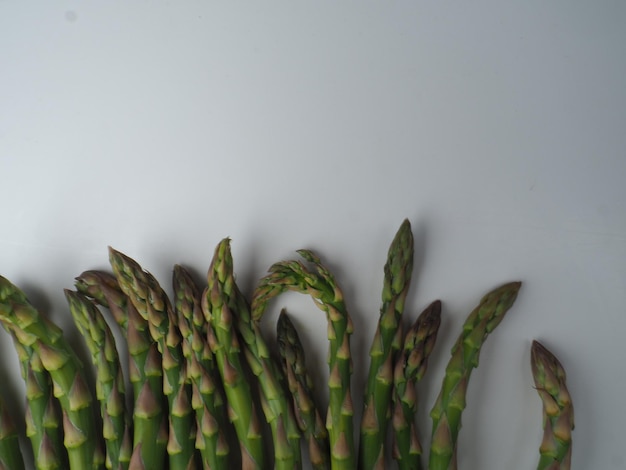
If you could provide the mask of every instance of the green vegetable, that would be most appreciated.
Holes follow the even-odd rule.
[[[479,356],[481,348],[489,334],[498,326],[505,314],[513,304],[521,286],[521,282],[513,282],[504,285],[488,293],[471,313],[464,324],[462,332],[452,349],[452,356],[447,366],[441,390],[431,413],[433,421],[433,428],[429,460],[429,470],[445,470],[457,468],[456,459],[456,446],[461,423],[461,417],[466,404],[465,398],[468,384],[472,370],[478,366]]]
[[[182,339],[170,301],[156,279],[135,261],[110,247],[109,252],[110,262],[121,289],[128,296],[140,315],[148,321],[150,334],[157,343],[162,356],[163,382],[163,391],[169,402],[169,437],[167,447],[170,470],[184,470],[195,465],[195,418],[191,404],[191,390],[187,383],[185,360],[182,351]]]
[[[418,318],[406,334],[403,348],[395,363],[394,372],[393,407],[392,421],[394,432],[394,449],[393,456],[401,470],[419,470],[423,468],[421,460],[422,449],[415,423],[415,417],[417,406],[416,382],[422,379],[426,371],[429,357],[434,347],[441,320],[441,302],[437,300],[429,305]]]
[[[90,352],[97,372],[96,389],[96,395],[100,404],[106,450],[105,464],[108,469],[127,469],[131,458],[132,448],[129,419],[125,402],[125,385],[118,353],[113,335],[96,305],[83,295],[66,289],[65,294],[76,325],[83,336]]]
[[[543,404],[543,412],[544,434],[540,449],[540,459],[537,470],[569,470],[571,466],[572,440],[571,434],[574,427],[574,413],[572,401],[566,385],[566,373],[561,363],[548,349],[537,341],[533,341],[531,349],[531,367],[536,388]]]
[[[83,372],[82,365],[64,338],[61,330],[35,309],[28,301],[25,294],[3,277],[0,277],[0,321],[13,331],[19,342],[26,347],[32,347],[39,355],[42,365],[50,374],[52,380],[54,396],[58,399],[61,405],[63,418],[64,444],[68,453],[69,468],[73,470],[98,469],[102,467],[103,461],[101,452],[98,448],[101,444],[96,432],[95,421],[92,406],[92,397]]]
[[[233,263],[229,239],[223,239],[217,247],[213,264],[214,277],[228,306],[235,315],[236,327],[244,344],[243,351],[251,371],[258,379],[259,390],[263,411],[272,433],[274,448],[274,468],[279,469],[290,470],[301,467],[301,457],[300,442],[301,434],[289,405],[289,401],[281,384],[282,375],[280,370],[270,357],[270,350],[261,333],[258,323],[252,320],[249,305],[237,286],[234,278]]]
[[[183,352],[188,364],[188,375],[192,383],[192,406],[196,413],[196,424],[198,431],[196,438],[196,446],[201,452],[203,469],[217,470],[230,468],[229,458],[230,452],[226,433],[227,423],[225,400],[219,385],[219,372],[206,338],[207,332],[206,320],[201,309],[201,293],[189,273],[180,264],[174,267],[173,283],[175,298],[174,304],[180,330],[183,336]]]
[[[166,449],[168,438],[168,417],[164,411],[163,374],[161,365],[162,359],[156,342],[151,338],[147,320],[140,316],[133,304],[121,289],[115,277],[108,273],[100,271],[86,271],[76,278],[75,285],[78,291],[90,297],[100,305],[107,307],[126,338],[129,356],[129,377],[133,390],[133,448],[130,465],[132,469],[148,469],[160,470],[166,467]]]
[[[32,346],[24,346],[19,340],[12,325],[1,322],[11,336],[21,364],[21,372],[26,388],[26,434],[30,440],[33,451],[35,467],[39,470],[50,470],[67,467],[67,456],[63,443],[62,427],[58,425],[62,419],[58,401],[53,397],[52,383],[49,373],[44,369],[39,355]]]
[[[359,458],[360,468],[367,470],[384,467],[385,457],[385,450],[384,446],[389,418],[393,384],[393,360],[401,345],[402,330],[400,321],[411,279],[414,254],[414,242],[409,220],[404,220],[390,246],[387,261],[384,267],[384,279],[380,315],[375,336],[370,349],[370,365],[363,403],[364,409],[360,432],[360,453]]]
[[[225,278],[219,279],[223,272],[219,265],[223,262],[222,255],[218,246],[208,272],[208,285],[203,295],[202,302],[202,309],[208,322],[207,333],[208,342],[215,356],[226,394],[230,420],[233,424],[239,441],[242,461],[242,469],[264,469],[266,464],[265,450],[262,435],[262,429],[253,399],[251,387],[241,361],[245,360],[237,333],[237,319],[228,304],[228,298],[224,292],[222,284]]]
[[[331,467],[336,470],[342,469],[353,470],[356,466],[356,458],[354,448],[354,429],[353,416],[354,412],[350,382],[352,371],[352,362],[350,346],[350,336],[353,331],[353,325],[345,305],[343,295],[330,271],[323,266],[320,260],[312,251],[301,250],[297,252],[307,261],[313,265],[313,271],[309,270],[302,262],[296,261],[279,262],[270,267],[270,273],[262,279],[254,294],[252,304],[252,315],[255,320],[261,318],[270,299],[283,292],[289,290],[309,294],[320,309],[326,313],[328,324],[329,351],[328,360],[330,373],[329,378],[329,407],[326,422],[331,448]]]
[[[399,470],[456,470],[457,445],[471,372],[478,366],[481,347],[515,301],[522,283],[513,281],[488,292],[467,318],[452,350],[437,400],[431,410],[432,425],[428,463],[422,461],[421,429],[417,426],[418,382],[423,379],[441,325],[441,301],[432,302],[404,335],[402,317],[413,272],[414,242],[410,222],[404,219],[388,249],[377,326],[369,350],[363,384],[362,420],[356,437],[352,388],[353,356],[351,349],[353,325],[343,294],[334,275],[311,250],[298,250],[301,259],[276,262],[259,282],[249,303],[236,282],[229,238],[219,241],[209,267],[205,289],[196,284],[188,271],[177,264],[173,271],[173,303],[155,278],[129,257],[109,247],[109,260],[114,274],[91,269],[76,277],[76,292],[65,290],[70,312],[87,348],[77,352],[86,353],[96,369],[86,371],[60,328],[36,310],[21,290],[0,275],[0,324],[13,339],[26,389],[25,428],[34,455],[20,455],[21,439],[0,396],[0,469],[22,470],[32,460],[36,470],[181,470],[220,470],[235,467],[247,470],[299,470],[302,466],[301,445],[305,444],[314,470],[384,470],[389,462],[388,442],[392,442],[392,456]],[[562,365],[551,352],[535,340],[531,350],[531,365],[536,388],[542,401],[544,433],[537,470],[571,469],[574,412]],[[316,401],[302,343],[294,324],[283,309],[276,324],[277,350],[264,337],[261,322],[271,300],[288,291],[307,294],[327,318],[328,405],[323,419]],[[121,365],[127,366],[133,397],[128,397]],[[113,334],[121,333],[125,341],[117,344]],[[86,383],[95,370],[95,383]],[[114,321],[120,331],[110,331]]]
[[[277,337],[279,352],[282,359],[281,364],[284,374],[287,379],[288,387],[292,395],[294,413],[308,447],[311,463],[316,470],[330,469],[330,454],[328,434],[323,421],[313,399],[313,383],[307,371],[305,360],[305,353],[294,325],[284,309],[280,314],[277,326]]]

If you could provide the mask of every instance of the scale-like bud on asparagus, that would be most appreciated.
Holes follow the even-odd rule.
[[[441,390],[431,413],[433,421],[433,427],[429,461],[429,470],[445,470],[456,469],[456,446],[458,435],[461,425],[461,417],[466,404],[466,392],[472,370],[478,366],[479,356],[481,348],[489,334],[497,327],[514,302],[521,286],[521,282],[513,282],[502,286],[485,295],[477,307],[471,312],[463,326],[463,330],[452,349],[452,356],[447,366]]]
[[[437,300],[427,307],[408,331],[404,340],[404,346],[395,364],[394,373],[393,407],[392,422],[394,433],[394,445],[393,456],[401,470],[419,470],[423,469],[421,459],[422,449],[415,423],[415,418],[417,403],[416,382],[422,379],[426,371],[429,357],[434,347],[441,320],[441,302]]]
[[[189,273],[180,264],[174,267],[173,282],[175,300],[174,305],[183,339],[183,352],[188,363],[188,374],[192,384],[192,406],[196,413],[196,424],[197,428],[196,445],[202,455],[202,462],[204,470],[228,470],[230,464],[229,459],[230,451],[226,434],[227,422],[225,402],[222,392],[218,385],[219,373],[207,339],[207,323],[201,308],[201,293]]]
[[[61,403],[64,435],[64,444],[68,453],[69,469],[74,470],[82,470],[101,467],[100,455],[97,448],[101,444],[97,436],[93,412],[91,405],[93,400],[85,379],[81,363],[64,338],[61,330],[45,317],[41,315],[28,301],[25,294],[3,277],[0,277],[0,321],[11,328],[17,338],[25,347],[32,348],[38,352],[42,365],[51,375],[54,395]]]
[[[326,422],[331,448],[331,465],[333,469],[355,470],[356,462],[353,437],[354,433],[353,416],[354,412],[351,389],[352,362],[350,344],[350,336],[353,331],[353,325],[345,305],[343,294],[330,271],[322,265],[321,261],[313,252],[299,249],[298,253],[307,261],[313,265],[313,270],[309,270],[302,262],[296,261],[279,262],[270,267],[270,273],[262,279],[254,294],[252,304],[252,314],[255,319],[261,318],[270,299],[283,292],[290,290],[310,295],[318,307],[327,314],[328,326],[329,351],[328,358],[330,372],[329,379],[329,406]]]
[[[299,426],[308,445],[310,461],[316,470],[330,469],[330,455],[328,433],[313,398],[313,382],[308,373],[305,361],[305,353],[294,325],[284,309],[280,314],[277,326],[277,338],[280,355],[282,359],[281,364],[292,396],[294,412]]]
[[[100,403],[101,413],[103,424],[103,435],[106,447],[106,456],[105,463],[107,468],[116,470],[127,469],[131,458],[132,448],[129,419],[125,402],[125,385],[118,353],[113,335],[96,305],[83,295],[69,290],[65,290],[66,297],[77,327],[83,336],[90,352],[97,372],[96,389],[96,396]]]
[[[375,335],[370,350],[370,365],[364,398],[364,409],[360,432],[360,446],[359,463],[362,470],[383,469],[385,460],[385,444],[393,386],[393,358],[401,346],[401,318],[412,275],[414,252],[414,242],[409,220],[404,220],[390,246],[387,261],[384,267],[384,275],[380,315]]]
[[[191,391],[187,385],[186,366],[182,351],[182,339],[170,301],[156,279],[135,261],[110,247],[109,252],[110,262],[121,289],[130,299],[139,314],[148,321],[150,334],[157,343],[162,356],[163,379],[163,390],[168,400],[170,429],[167,448],[169,459],[170,470],[186,469],[195,464],[195,421],[191,403]]]
[[[129,377],[133,392],[134,401],[133,410],[133,450],[130,463],[134,469],[150,469],[159,470],[165,467],[166,448],[168,437],[167,428],[168,420],[163,408],[162,402],[164,397],[161,358],[157,344],[150,336],[148,322],[140,316],[133,304],[120,287],[115,277],[110,273],[92,270],[84,272],[76,278],[75,285],[78,291],[92,298],[96,302],[108,309],[127,341],[129,357]]]
[[[531,367],[536,388],[543,404],[543,412],[544,434],[540,449],[540,459],[537,470],[569,470],[571,466],[572,439],[571,435],[574,428],[574,413],[572,401],[566,385],[566,373],[560,362],[550,351],[537,341],[533,341],[531,352]]]

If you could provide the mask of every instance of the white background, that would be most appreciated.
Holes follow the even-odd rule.
[[[444,302],[442,331],[425,380],[420,386],[419,431],[427,447],[430,430],[429,410],[436,396],[450,349],[464,319],[485,292],[508,280],[524,280],[518,301],[483,349],[480,368],[473,374],[459,444],[460,469],[534,469],[541,436],[541,403],[534,389],[528,360],[531,339],[541,339],[564,363],[576,412],[573,469],[624,469],[623,423],[626,419],[625,318],[626,293],[626,157],[626,4],[620,1],[482,2],[127,2],[0,2],[0,272],[25,290],[33,302],[64,328],[74,344],[80,344],[61,293],[83,269],[106,268],[108,244],[135,258],[169,289],[172,265],[183,262],[202,279],[218,240],[231,236],[237,276],[248,294],[272,262],[295,256],[295,248],[314,248],[335,272],[357,327],[353,339],[355,400],[360,403],[369,346],[378,315],[383,266],[389,243],[404,217],[410,218],[417,241],[415,277],[406,315],[407,322],[437,297]],[[274,304],[263,325],[271,332],[280,306],[289,307],[305,341],[315,377],[325,381],[325,319],[307,298],[290,294]],[[9,336],[1,333],[3,398],[23,408],[23,387]]]

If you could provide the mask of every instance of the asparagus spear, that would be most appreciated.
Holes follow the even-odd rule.
[[[281,384],[282,377],[279,369],[270,357],[269,348],[264,340],[257,322],[252,320],[249,304],[238,288],[234,279],[233,262],[230,246],[230,241],[227,237],[221,241],[216,248],[213,262],[211,266],[214,271],[214,280],[218,285],[221,293],[235,317],[236,328],[240,333],[244,343],[243,351],[249,366],[253,374],[257,377],[264,414],[272,432],[274,447],[274,465],[276,469],[292,469],[301,467],[300,431],[290,408],[288,400]]]
[[[572,401],[566,385],[566,373],[560,362],[550,351],[537,341],[533,341],[531,349],[531,360],[532,372],[537,391],[543,403],[544,436],[540,448],[540,459],[537,470],[569,470],[571,466],[572,441],[571,434],[574,427],[574,413]]]
[[[98,442],[91,406],[92,397],[86,382],[80,361],[63,337],[62,331],[33,307],[28,301],[25,294],[3,277],[0,277],[0,321],[12,328],[20,343],[37,351],[43,366],[50,374],[52,380],[54,394],[61,403],[63,415],[64,444],[68,452],[69,469],[79,469],[100,468],[101,464],[97,450]]]
[[[370,366],[364,398],[364,409],[360,432],[360,451],[359,458],[360,466],[363,470],[384,469],[386,432],[389,418],[389,408],[391,401],[393,381],[393,359],[400,347],[402,331],[400,321],[411,279],[414,254],[414,243],[410,223],[406,218],[401,225],[390,246],[387,261],[384,267],[384,281],[382,295],[382,303],[378,325],[370,351]]]
[[[201,295],[197,286],[188,272],[180,264],[174,267],[173,282],[175,300],[174,304],[180,330],[183,337],[183,352],[188,364],[188,372],[193,386],[192,405],[196,413],[196,424],[198,431],[196,438],[196,446],[200,451],[204,470],[217,470],[229,468],[229,459],[230,451],[225,431],[227,426],[224,399],[218,384],[218,371],[210,348],[206,340],[207,330],[206,320],[201,309]]]
[[[132,448],[128,415],[126,411],[124,379],[114,338],[109,328],[96,305],[83,295],[66,289],[65,293],[72,315],[79,330],[85,339],[87,346],[91,353],[93,362],[97,369],[96,396],[100,403],[100,410],[103,422],[103,436],[105,440],[106,450],[105,464],[108,469],[127,469],[131,458]]]
[[[64,448],[62,431],[58,424],[61,419],[61,415],[57,400],[53,396],[52,383],[49,373],[44,369],[38,354],[32,346],[27,346],[20,343],[13,326],[0,321],[10,334],[13,340],[20,362],[22,376],[25,382],[26,390],[26,435],[30,440],[33,451],[35,467],[39,470],[52,470],[67,467],[67,455]]]
[[[399,470],[419,470],[423,468],[421,460],[422,449],[415,424],[415,418],[417,403],[416,382],[421,380],[426,371],[428,359],[434,347],[441,320],[441,302],[437,300],[429,305],[420,315],[406,334],[402,351],[395,364],[394,371],[393,412],[394,445],[393,456],[397,462]]]
[[[284,374],[287,378],[288,387],[292,395],[294,413],[305,440],[308,444],[309,456],[313,467],[317,470],[322,470],[330,468],[330,455],[328,434],[320,414],[313,400],[313,383],[307,371],[305,360],[305,353],[294,325],[289,318],[285,310],[281,310],[277,326],[277,337],[280,355],[282,359],[281,364]]]
[[[23,458],[19,447],[18,436],[18,432],[4,400],[0,399],[0,469],[15,470],[24,470],[24,465]]]
[[[128,296],[140,315],[148,321],[150,334],[157,343],[162,356],[162,366],[164,375],[163,390],[168,400],[170,429],[167,448],[170,470],[193,468],[195,461],[195,421],[190,401],[190,390],[186,383],[186,366],[181,347],[182,337],[176,325],[176,319],[170,302],[157,280],[134,260],[110,247],[109,252],[110,262],[121,289]]]
[[[296,261],[279,262],[270,267],[270,273],[262,279],[254,294],[252,304],[252,314],[254,319],[260,319],[263,314],[270,299],[285,291],[290,290],[309,294],[317,306],[326,313],[328,324],[329,351],[328,360],[330,372],[329,379],[329,407],[326,421],[331,449],[331,468],[336,469],[346,469],[353,470],[356,466],[353,437],[354,433],[353,416],[354,412],[350,386],[350,380],[352,372],[352,363],[350,345],[350,336],[353,331],[352,321],[346,309],[343,294],[330,271],[323,266],[320,260],[313,252],[306,250],[298,250],[299,254],[314,266],[314,271],[309,270],[302,262]]]
[[[433,428],[429,460],[429,470],[435,470],[456,469],[456,445],[461,423],[461,415],[466,405],[465,400],[466,392],[471,372],[478,364],[480,350],[487,337],[498,325],[515,300],[521,286],[521,282],[513,282],[502,286],[485,295],[478,306],[472,311],[465,323],[461,334],[452,349],[452,356],[447,366],[441,390],[431,414],[433,421]]]
[[[253,401],[251,388],[242,365],[242,350],[235,329],[235,318],[229,307],[218,282],[215,278],[216,274],[213,265],[216,260],[215,256],[208,271],[208,285],[202,296],[202,310],[207,320],[207,340],[215,357],[224,386],[226,395],[229,419],[233,424],[239,441],[242,461],[242,469],[249,470],[265,468],[265,453],[262,438],[261,425]]]
[[[129,356],[129,376],[134,395],[133,416],[133,449],[130,467],[136,469],[160,470],[164,468],[168,436],[167,429],[167,417],[164,413],[162,403],[163,395],[162,359],[156,343],[151,338],[147,321],[139,315],[136,309],[121,289],[115,277],[109,273],[100,271],[86,271],[76,278],[75,285],[78,291],[92,298],[96,302],[109,310],[127,340]]]

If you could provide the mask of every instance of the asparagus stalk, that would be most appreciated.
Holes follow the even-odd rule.
[[[462,332],[452,349],[452,356],[447,366],[441,390],[435,405],[431,411],[431,416],[433,420],[433,427],[429,461],[429,470],[439,470],[456,469],[456,446],[458,435],[461,425],[461,416],[466,404],[465,400],[467,388],[471,372],[478,364],[480,350],[489,334],[496,328],[514,302],[521,286],[521,282],[513,282],[504,285],[485,295],[479,304],[471,313],[464,324]]]
[[[165,466],[166,447],[168,439],[167,424],[167,416],[164,412],[162,402],[164,398],[163,385],[162,359],[156,343],[151,338],[147,321],[141,317],[132,303],[121,289],[115,277],[109,273],[100,271],[86,271],[76,278],[76,289],[108,309],[127,340],[129,356],[129,377],[133,390],[134,401],[133,410],[133,448],[130,465],[134,469],[162,470]]]
[[[230,452],[225,431],[227,426],[224,398],[218,384],[218,371],[211,350],[206,340],[207,330],[206,320],[201,309],[201,293],[189,273],[180,264],[174,267],[173,282],[175,301],[174,306],[183,340],[183,352],[188,364],[188,371],[192,384],[192,406],[196,413],[196,424],[198,431],[196,438],[196,447],[201,451],[203,469],[208,470],[228,469]]]
[[[569,470],[571,466],[572,440],[571,435],[574,428],[574,413],[572,401],[566,385],[566,373],[560,362],[550,351],[537,341],[533,341],[531,349],[531,362],[532,372],[537,391],[543,403],[543,412],[544,434],[540,449],[540,458],[537,470]]]
[[[384,267],[384,279],[380,315],[374,339],[370,349],[370,365],[364,399],[364,408],[360,431],[360,452],[359,457],[360,467],[364,470],[383,469],[385,460],[385,444],[393,384],[393,358],[400,348],[402,331],[400,321],[411,279],[414,254],[414,242],[410,222],[405,219],[401,225],[390,246],[387,261]]]
[[[52,381],[54,394],[61,404],[63,416],[64,444],[68,453],[69,469],[78,469],[101,468],[100,456],[97,447],[99,443],[96,432],[94,418],[91,407],[92,397],[86,382],[80,361],[63,337],[62,331],[34,308],[28,301],[25,294],[3,277],[0,277],[0,321],[12,328],[20,343],[33,348],[38,352],[43,366],[50,374]]]
[[[253,321],[248,303],[236,285],[233,269],[233,261],[230,246],[230,241],[227,237],[221,241],[216,248],[213,262],[211,266],[213,273],[212,279],[216,282],[225,301],[233,313],[237,329],[240,333],[244,344],[243,349],[248,364],[253,374],[258,378],[258,382],[263,411],[272,433],[274,448],[274,465],[276,469],[292,469],[301,467],[300,431],[290,408],[289,402],[281,384],[281,375],[280,370],[270,357],[269,348],[264,340],[257,322]]]
[[[0,398],[0,469],[15,470],[24,470],[24,465],[23,458],[20,449],[18,439],[18,431],[4,401]]]
[[[354,442],[353,406],[350,383],[352,371],[352,363],[350,345],[350,336],[353,331],[352,321],[347,311],[342,293],[330,271],[323,266],[320,260],[313,252],[306,250],[298,250],[299,254],[314,267],[314,271],[309,270],[302,262],[296,261],[279,262],[270,267],[270,273],[262,279],[253,296],[252,307],[253,318],[257,320],[261,318],[270,299],[285,291],[290,290],[309,294],[317,306],[326,313],[328,324],[329,351],[328,360],[330,373],[329,378],[329,407],[326,421],[331,449],[331,468],[336,469],[346,469],[353,470],[356,466]]]
[[[110,262],[121,289],[128,296],[140,315],[148,321],[150,334],[157,343],[162,356],[163,380],[163,390],[168,400],[170,429],[167,447],[170,470],[193,468],[195,464],[195,423],[193,411],[191,407],[190,390],[186,383],[186,366],[181,347],[182,339],[170,301],[156,279],[135,261],[110,247],[109,252]]]
[[[330,455],[328,434],[320,414],[313,400],[313,382],[308,373],[305,361],[305,354],[296,329],[284,309],[280,314],[277,326],[277,337],[280,355],[282,359],[281,364],[292,396],[294,413],[308,447],[310,460],[315,470],[324,470],[330,468]]]
[[[96,305],[83,295],[66,289],[65,293],[71,313],[79,330],[85,339],[88,348],[92,356],[92,361],[97,371],[96,396],[100,403],[100,410],[103,422],[103,436],[105,440],[106,450],[105,466],[109,469],[127,469],[132,453],[132,445],[130,433],[129,418],[126,410],[124,378],[114,338],[109,328]]]
[[[53,397],[52,383],[49,373],[44,369],[38,354],[32,346],[27,346],[20,343],[13,325],[1,323],[11,335],[20,361],[22,376],[25,382],[26,390],[26,435],[30,440],[33,451],[35,467],[39,470],[52,470],[67,467],[67,455],[64,448],[62,431],[58,424],[61,419],[61,414],[57,400]]]
[[[415,418],[417,403],[416,382],[422,379],[426,371],[429,357],[434,347],[441,320],[441,302],[437,300],[429,305],[420,315],[406,334],[403,348],[395,364],[394,371],[393,409],[392,422],[394,433],[394,444],[393,457],[397,462],[399,470],[419,470],[423,468],[421,460],[422,449],[415,424]]]
[[[207,274],[208,285],[202,297],[202,309],[207,321],[207,338],[212,351],[215,356],[218,367],[225,389],[229,417],[234,426],[240,444],[242,463],[242,469],[263,469],[265,465],[265,452],[262,440],[261,426],[252,396],[252,391],[242,364],[243,352],[236,331],[236,324],[237,320],[234,313],[228,304],[228,298],[225,293],[222,284],[224,277],[220,280],[218,276],[223,273],[218,267],[223,261],[218,245]]]

